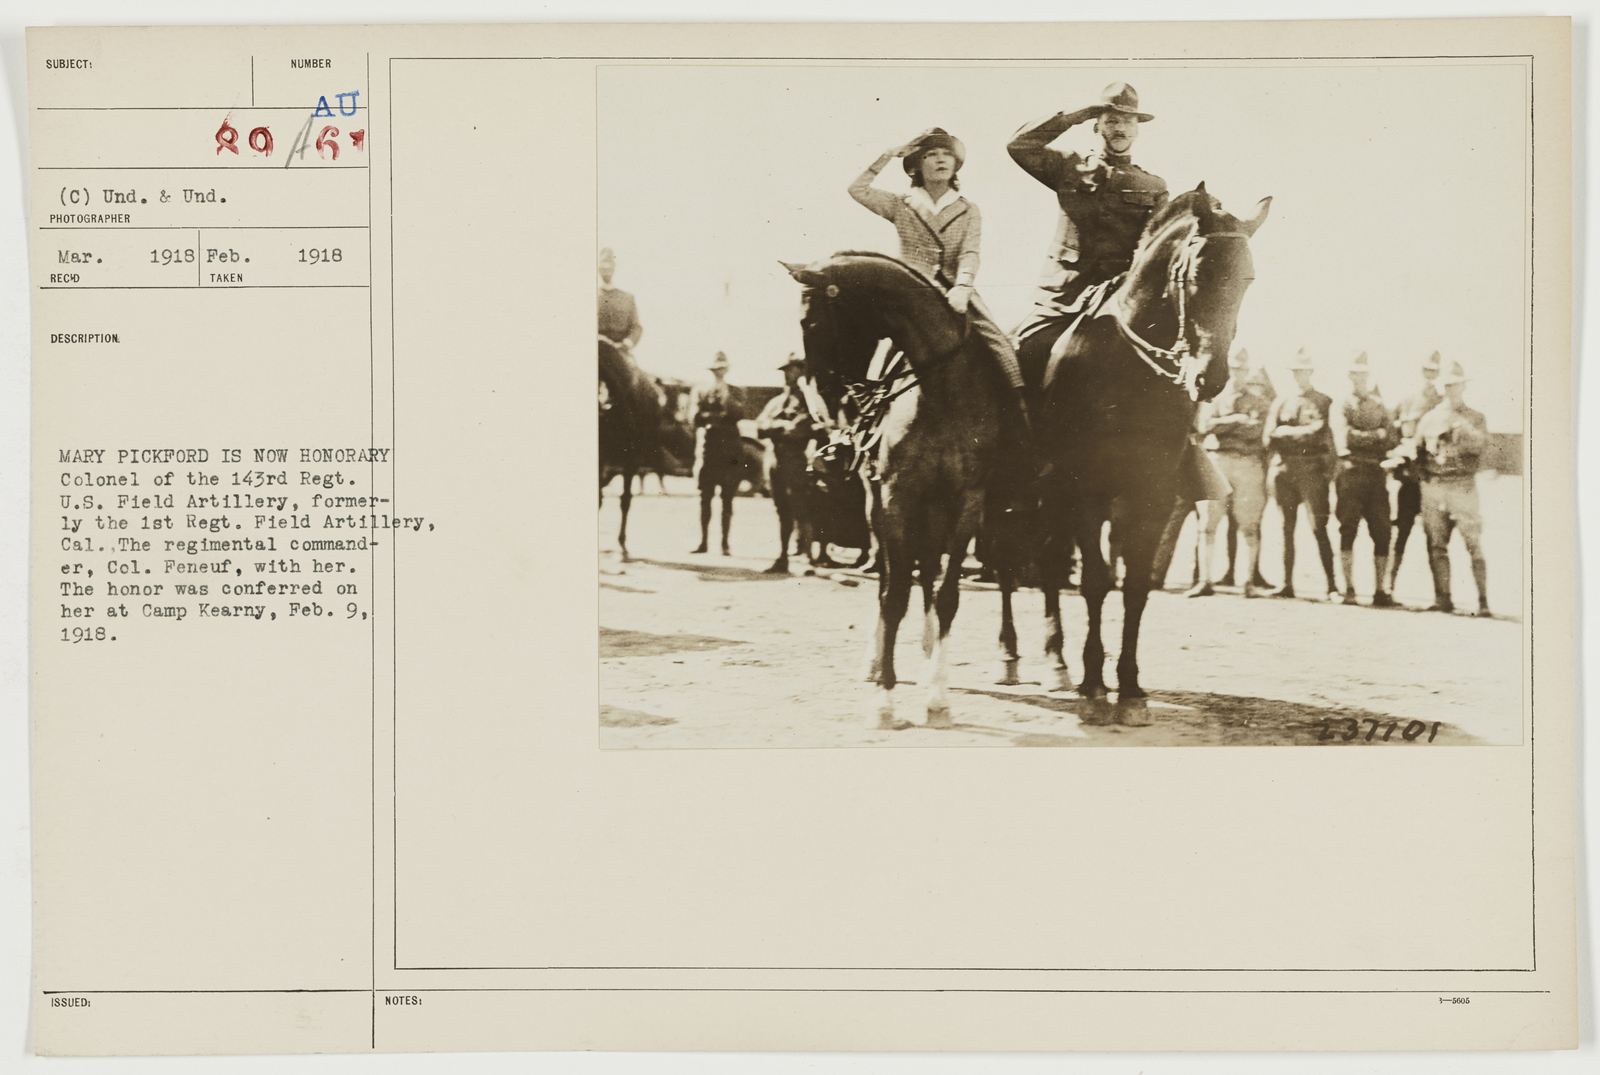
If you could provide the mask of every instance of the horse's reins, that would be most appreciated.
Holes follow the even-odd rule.
[[[912,367],[903,350],[896,350],[886,361],[878,378],[846,385],[846,391],[857,410],[857,417],[845,431],[854,452],[848,471],[852,473],[860,470],[870,450],[876,446],[882,435],[881,426],[889,404],[921,383],[916,369]],[[921,364],[925,372],[957,353],[967,343],[972,327],[972,314],[970,308],[963,317],[963,330],[952,346],[937,353]],[[822,292],[827,301],[829,334],[837,338],[832,301],[840,295],[837,284],[829,284]]]
[[[1170,383],[1185,390],[1192,401],[1198,399],[1198,379],[1201,372],[1198,356],[1191,353],[1188,337],[1187,295],[1189,278],[1197,260],[1200,249],[1211,239],[1249,239],[1244,232],[1220,232],[1190,238],[1186,244],[1183,253],[1174,263],[1169,279],[1175,285],[1178,320],[1177,338],[1172,348],[1161,348],[1144,339],[1127,324],[1124,318],[1114,311],[1112,317],[1118,328],[1141,360],[1153,371]],[[1160,361],[1171,362],[1174,368],[1165,368]]]

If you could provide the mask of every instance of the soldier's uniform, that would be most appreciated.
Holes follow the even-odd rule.
[[[1479,598],[1479,615],[1489,615],[1486,591],[1486,562],[1481,545],[1482,521],[1475,477],[1489,440],[1486,420],[1480,412],[1447,398],[1418,421],[1414,448],[1421,479],[1421,518],[1428,546],[1436,597],[1434,610],[1453,611],[1448,544],[1453,531],[1459,530],[1469,553]],[[1442,380],[1445,386],[1467,382],[1459,363],[1453,363],[1451,372]]]
[[[1331,543],[1327,531],[1329,516],[1329,487],[1336,452],[1328,419],[1333,401],[1315,388],[1301,389],[1296,385],[1275,401],[1266,422],[1264,442],[1276,455],[1271,474],[1271,486],[1282,513],[1284,582],[1277,592],[1280,596],[1293,596],[1294,543],[1299,507],[1304,504],[1311,516],[1312,526],[1330,597],[1336,594]],[[1302,349],[1291,369],[1312,369],[1311,362]]]
[[[1390,526],[1387,476],[1381,464],[1395,443],[1390,413],[1375,391],[1356,391],[1355,386],[1333,409],[1329,417],[1338,460],[1335,484],[1336,501],[1335,512],[1340,530],[1340,558],[1345,581],[1344,602],[1352,605],[1356,599],[1353,581],[1353,549],[1359,526],[1364,519],[1374,547],[1375,588],[1373,605],[1382,606],[1392,603],[1387,590]],[[1365,351],[1351,363],[1351,373],[1371,373]]]
[[[631,294],[611,284],[606,280],[600,285],[598,295],[598,333],[629,351],[637,344],[642,335],[642,325],[639,320],[635,299]],[[610,248],[602,249],[600,259],[603,268],[606,263],[614,263],[614,256]]]
[[[1197,426],[1212,461],[1232,489],[1228,496],[1219,501],[1200,501],[1200,574],[1197,593],[1209,591],[1213,542],[1218,526],[1225,518],[1236,523],[1245,540],[1247,553],[1244,594],[1253,597],[1260,550],[1260,527],[1267,500],[1267,451],[1264,444],[1265,423],[1274,400],[1260,388],[1259,371],[1237,386],[1232,380],[1214,400],[1202,406]],[[1249,367],[1248,353],[1241,349],[1230,361],[1230,366],[1241,373]],[[1233,576],[1232,552],[1230,548],[1228,576]]]
[[[1389,590],[1392,594],[1408,540],[1421,509],[1421,491],[1420,478],[1414,463],[1402,461],[1391,469],[1397,483],[1395,506],[1393,552],[1390,565]],[[1418,422],[1443,400],[1443,396],[1432,380],[1424,379],[1420,391],[1402,400],[1393,414],[1393,424],[1398,440],[1404,442],[1414,439]],[[1424,375],[1430,371],[1437,376],[1441,362],[1441,355],[1435,350],[1423,364]]]
[[[1018,165],[1055,193],[1060,212],[1041,277],[1034,310],[1017,331],[1021,340],[1046,325],[1075,315],[1077,301],[1087,288],[1128,271],[1146,222],[1167,199],[1166,181],[1133,164],[1129,156],[1103,150],[1085,157],[1051,148],[1051,143],[1076,123],[1109,109],[1131,114],[1143,122],[1154,117],[1138,112],[1138,93],[1125,83],[1115,83],[1104,91],[1100,105],[1075,113],[1058,113],[1024,126],[1012,137],[1007,150]]]
[[[811,541],[807,499],[809,488],[807,472],[809,447],[816,437],[816,431],[805,399],[797,389],[786,386],[783,392],[769,401],[757,420],[757,435],[773,444],[773,462],[769,478],[769,485],[780,528],[780,553],[769,570],[773,572],[787,571],[790,536],[798,528],[800,548],[809,550]],[[791,355],[780,369],[803,366],[803,360]]]
[[[698,437],[696,476],[700,497],[701,543],[695,552],[706,552],[708,545],[707,536],[713,497],[720,491],[722,501],[721,518],[722,554],[730,555],[729,537],[733,504],[743,471],[743,441],[737,425],[742,414],[726,383],[718,383],[696,392],[693,406],[694,424]],[[729,367],[726,358],[720,352],[710,369],[724,371]]]

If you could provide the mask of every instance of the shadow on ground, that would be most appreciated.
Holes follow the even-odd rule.
[[[698,652],[745,644],[740,641],[700,635],[682,634],[663,635],[637,631],[613,629],[601,626],[599,630],[599,655],[602,659],[661,655],[678,652]]]
[[[668,569],[695,573],[701,581],[714,582],[740,582],[783,581],[792,577],[785,573],[771,573],[740,567],[701,563],[654,560],[635,557],[632,562]]]
[[[952,691],[1038,707],[1063,720],[1062,732],[1032,731],[1015,736],[1013,746],[1271,746],[1282,745],[1406,747],[1480,745],[1485,741],[1445,722],[1427,722],[1351,707],[1326,707],[1284,700],[1188,691],[1154,691],[1142,702],[1122,703],[1114,699],[1086,700],[1073,693],[1025,694],[953,686]]]

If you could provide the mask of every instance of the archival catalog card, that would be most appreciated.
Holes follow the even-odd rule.
[[[1569,21],[1531,20],[995,26],[584,26],[34,30],[28,38],[33,312],[33,630],[37,1050],[52,1054],[565,1049],[825,1050],[1548,1049],[1575,1045]]]

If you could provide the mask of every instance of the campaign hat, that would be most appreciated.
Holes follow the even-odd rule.
[[[1367,352],[1362,351],[1353,358],[1348,365],[1347,369],[1349,373],[1371,373],[1370,361]]]
[[[1423,370],[1431,370],[1438,372],[1442,367],[1442,357],[1439,351],[1434,350],[1422,364]]]
[[[781,371],[794,367],[804,368],[806,364],[805,359],[796,354],[791,352],[785,361],[780,364],[778,368]]]
[[[1154,116],[1139,110],[1139,98],[1136,90],[1128,83],[1119,81],[1109,85],[1102,91],[1101,99],[1094,108],[1100,113],[1113,111],[1134,116],[1141,123],[1152,121]]]
[[[1470,380],[1460,363],[1456,361],[1451,363],[1448,371],[1444,373],[1440,381],[1442,385],[1464,384]]]
[[[1247,369],[1250,364],[1248,350],[1241,348],[1228,359],[1228,364],[1231,368],[1240,369]]]
[[[908,175],[915,174],[926,151],[935,148],[942,148],[951,152],[955,158],[954,171],[959,172],[964,163],[966,155],[964,144],[960,140],[939,127],[932,127],[922,132],[913,139],[911,144],[917,147],[903,159],[903,168]]]
[[[730,368],[730,364],[724,352],[719,351],[707,368],[714,371],[719,370],[725,371]]]
[[[1296,370],[1300,369],[1311,370],[1315,368],[1314,363],[1304,347],[1296,351],[1296,353],[1293,360],[1289,363],[1287,368],[1291,370]]]

